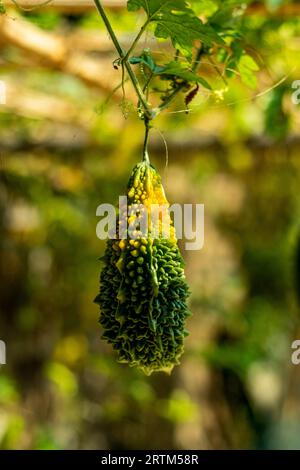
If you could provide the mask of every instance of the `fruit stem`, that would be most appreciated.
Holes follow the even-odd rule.
[[[149,132],[150,130],[149,120],[146,116],[144,119],[145,129],[145,133],[143,149],[143,161],[149,163],[150,165],[150,161],[148,151]]]

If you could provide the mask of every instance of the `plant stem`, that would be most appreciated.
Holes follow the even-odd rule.
[[[203,55],[204,51],[202,45],[198,48],[192,67],[192,71],[196,73],[198,66],[199,68],[201,56]]]
[[[150,161],[147,148],[148,144],[150,127],[149,125],[149,121],[146,117],[144,120],[145,128],[145,135],[143,149],[143,161],[149,163],[150,165]]]
[[[214,63],[210,56],[208,56],[208,60],[212,65],[217,73],[220,77],[225,85],[227,86],[228,84],[225,78],[221,72],[220,71],[216,64]]]
[[[147,101],[141,88],[137,78],[129,63],[128,64],[127,56],[124,52],[113,30],[109,20],[105,12],[100,0],[94,0],[97,9],[105,25],[115,47],[118,53],[120,58],[124,65],[126,69],[130,79],[137,94],[139,101],[143,107],[145,115],[149,119],[153,119],[154,115],[153,111]]]
[[[125,61],[128,60],[130,56],[138,42],[141,37],[146,29],[149,23],[149,20],[147,20],[143,25],[140,30],[130,47],[126,53],[123,60]]]
[[[168,108],[171,103],[176,97],[179,92],[186,86],[186,85],[185,81],[184,83],[178,85],[171,94],[167,96],[167,98],[155,109],[156,115],[160,114],[164,109]]]

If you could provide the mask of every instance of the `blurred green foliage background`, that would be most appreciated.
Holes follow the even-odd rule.
[[[260,67],[257,89],[253,91],[234,76],[226,92],[219,76],[209,64],[205,70],[216,90],[212,97],[200,92],[187,115],[181,100],[155,123],[150,146],[151,158],[161,172],[170,202],[205,204],[205,248],[199,252],[182,252],[186,262],[186,272],[192,293],[190,304],[193,316],[188,322],[189,335],[181,365],[171,375],[155,374],[150,377],[117,363],[110,347],[100,340],[101,330],[97,323],[99,312],[93,300],[98,291],[100,264],[97,260],[104,250],[104,243],[96,238],[96,207],[103,202],[115,203],[124,190],[131,168],[140,159],[143,129],[130,104],[126,104],[127,120],[119,98],[106,102],[109,93],[92,86],[62,68],[53,67],[12,43],[0,41],[0,79],[12,86],[6,105],[0,105],[0,156],[1,166],[0,199],[0,337],[7,344],[7,364],[0,367],[0,448],[5,449],[91,449],[159,449],[300,448],[300,368],[291,364],[291,342],[300,337],[296,271],[299,232],[300,122],[299,105],[293,104],[291,83],[300,77],[299,37],[300,21],[296,16],[282,16],[275,11],[283,2],[268,2],[266,13],[249,15],[245,20],[245,34]],[[28,13],[12,10],[7,13],[50,34],[97,34],[105,31],[95,12],[76,14],[46,9]],[[109,12],[117,31],[126,35],[136,30],[136,16],[118,11]],[[99,51],[93,45],[88,52],[90,59],[114,58],[112,51]],[[66,106],[57,113],[56,102],[42,101],[53,97]],[[167,167],[163,136],[168,144],[169,158]]]

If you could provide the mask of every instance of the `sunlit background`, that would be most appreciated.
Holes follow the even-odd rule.
[[[294,80],[300,79],[300,10],[297,3],[278,1],[257,2],[245,17],[246,39],[260,69],[256,77],[232,77],[226,86],[211,63],[203,63],[203,73],[213,85],[214,93],[200,90],[187,115],[181,98],[157,120],[151,133],[150,157],[161,173],[170,203],[205,203],[205,247],[200,252],[182,250],[191,291],[190,305],[193,315],[188,321],[189,335],[181,365],[169,376],[159,373],[149,377],[116,362],[115,353],[100,339],[99,312],[93,300],[99,289],[100,258],[106,245],[96,237],[96,207],[103,202],[115,203],[124,191],[132,168],[141,157],[143,127],[135,113],[130,86],[127,82],[125,100],[119,87],[120,73],[111,66],[116,54],[91,1],[63,2],[30,11],[10,8],[0,16],[0,80],[6,84],[6,103],[0,105],[0,338],[7,344],[7,364],[0,367],[0,449],[190,449],[300,448],[300,366],[291,364],[291,343],[300,336],[297,269],[297,247],[299,239],[300,109],[292,100]],[[125,48],[142,20],[138,14],[128,14],[118,1],[107,11]],[[156,54],[168,54],[167,43],[155,44]],[[154,44],[149,34],[142,47]]]

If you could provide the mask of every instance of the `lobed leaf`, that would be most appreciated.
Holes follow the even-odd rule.
[[[181,51],[187,57],[191,59],[194,40],[200,40],[205,46],[210,46],[214,43],[223,44],[223,40],[213,28],[208,24],[204,24],[198,17],[193,10],[185,0],[128,0],[128,11],[136,11],[142,8],[147,15],[148,22],[156,24],[154,33],[157,38],[164,39],[171,39],[173,46]]]

